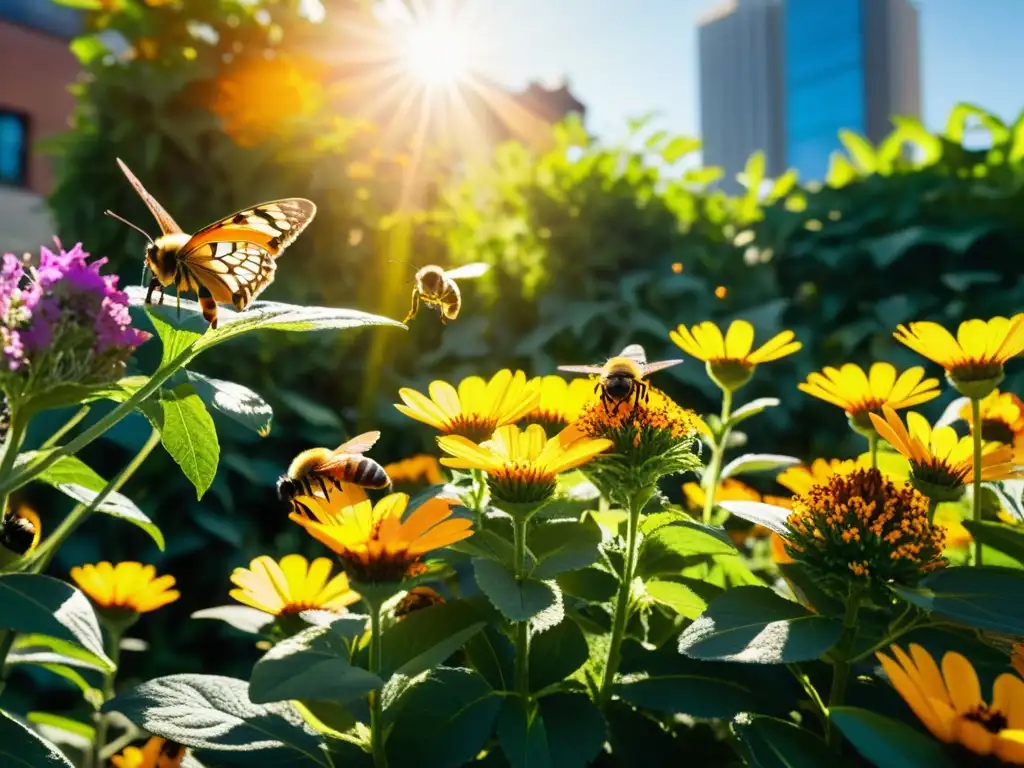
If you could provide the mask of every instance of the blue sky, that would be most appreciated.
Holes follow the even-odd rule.
[[[469,0],[468,4],[484,21],[489,53],[481,63],[483,71],[509,86],[520,87],[531,79],[569,77],[574,92],[588,107],[588,126],[603,137],[614,138],[624,135],[626,118],[657,111],[658,127],[691,135],[699,135],[696,42],[696,21],[721,3],[707,0]],[[1024,25],[1024,0],[917,0],[921,29],[922,78],[924,121],[932,129],[941,128],[952,105],[969,100],[1011,122],[1024,106],[1024,88],[1019,77],[1024,68],[1024,49],[1019,38]]]

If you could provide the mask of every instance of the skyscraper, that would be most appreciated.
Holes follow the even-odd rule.
[[[826,175],[830,153],[842,147],[836,135],[840,129],[850,129],[877,143],[891,130],[891,115],[919,116],[921,111],[917,9],[907,0],[792,0],[785,0],[783,15],[786,163],[799,170],[802,179],[820,180]]]
[[[743,169],[750,155],[757,150],[765,150],[768,175],[777,175],[785,169],[784,118],[782,84],[782,10],[780,0],[733,0],[705,17],[698,27],[701,129],[704,164],[722,166],[726,173],[721,186],[730,192],[739,189],[734,176]]]

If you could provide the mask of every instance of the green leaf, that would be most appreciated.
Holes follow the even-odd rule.
[[[165,539],[159,527],[127,497],[118,492],[110,492],[94,510],[131,523],[147,533],[162,552],[165,547]],[[58,489],[68,496],[87,506],[91,506],[100,493],[77,484],[61,484]]]
[[[383,633],[382,654],[382,669],[385,677],[396,674],[412,677],[442,663],[458,650],[472,637],[486,626],[486,616],[474,602],[466,600],[454,600],[411,613]]]
[[[490,601],[508,620],[516,622],[526,621],[551,608],[559,601],[559,594],[553,583],[530,578],[518,583],[513,572],[500,563],[482,558],[474,558],[472,562],[477,584]]]
[[[588,516],[585,522],[553,522],[532,525],[528,535],[528,548],[532,552],[535,564],[529,575],[537,579],[550,579],[566,571],[577,570],[593,563],[599,558],[599,547],[602,535],[600,527],[594,519]]]
[[[826,175],[825,183],[830,187],[835,188],[841,188],[854,181],[859,178],[856,168],[842,153],[837,151],[830,154],[829,165]]]
[[[687,559],[697,556],[737,555],[738,551],[732,543],[723,529],[689,521],[680,521],[659,528],[643,540],[638,557],[637,566],[637,575],[643,578],[666,574],[677,574],[690,563]]]
[[[11,768],[73,768],[72,764],[58,748],[18,722],[5,712],[0,711],[0,763]]]
[[[1004,509],[1019,520],[1024,521],[1024,480],[1004,480],[984,483],[984,487],[991,489]]]
[[[473,760],[491,737],[502,700],[477,673],[466,669],[437,668],[433,670],[403,695],[394,725],[386,744],[389,763],[394,766],[419,765],[428,757],[431,768],[457,768]]]
[[[10,573],[0,575],[0,627],[22,633],[31,633],[49,636],[55,640],[54,649],[73,658],[86,659],[107,670],[112,670],[116,667],[104,652],[101,631],[93,609],[85,595],[69,584],[58,579],[38,574]]]
[[[70,41],[69,48],[71,52],[83,66],[88,66],[98,59],[108,53],[108,49],[102,38],[97,35],[82,35]],[[88,7],[95,9],[100,0],[63,0],[62,4],[73,5],[80,7]]]
[[[220,449],[217,433],[211,416],[202,400],[190,385],[183,385],[171,390],[161,391],[159,403],[162,415],[160,428],[162,444],[195,487],[199,500],[212,483],[217,471]]]
[[[592,567],[563,573],[558,576],[556,580],[561,590],[565,593],[590,603],[602,603],[611,600],[616,593],[618,582],[617,578],[607,571]]]
[[[67,655],[62,650],[65,646],[62,641],[45,635],[37,634],[18,634],[15,639],[7,658],[7,664],[21,663],[46,664],[59,664],[101,672],[105,672],[108,667],[90,653],[77,653],[73,655]]]
[[[585,768],[590,765],[600,751],[606,739],[605,724],[600,712],[586,695],[559,693],[541,698],[538,704],[539,715],[544,721],[548,748],[552,765],[558,768]]]
[[[785,508],[760,502],[746,501],[728,501],[724,500],[715,504],[719,507],[740,518],[767,528],[785,537],[790,533],[786,523],[790,510]]]
[[[644,587],[647,595],[656,602],[666,606],[688,619],[695,619],[706,609],[709,599],[721,592],[721,588],[693,579],[687,579],[679,578],[675,580],[651,579],[645,582]]]
[[[190,615],[192,619],[212,619],[221,621],[243,632],[251,634],[260,634],[276,620],[273,615],[248,606],[238,605],[223,605],[199,610]]]
[[[790,663],[817,659],[837,643],[843,631],[842,622],[811,613],[797,604],[780,597],[772,590],[764,587],[742,586],[725,591],[711,602],[704,614],[683,632],[679,641],[679,652],[695,659],[767,664]]]
[[[63,484],[77,484],[94,491],[98,491],[105,487],[107,481],[79,458],[75,456],[67,456],[60,459],[34,478],[59,489]],[[31,451],[19,454],[15,467],[23,466],[46,454],[46,451]]]
[[[796,186],[799,179],[798,170],[790,168],[777,178],[765,198],[765,204],[770,204],[783,198],[789,194]],[[762,398],[770,400],[775,398]]]
[[[661,152],[662,160],[667,163],[672,164],[686,156],[700,149],[701,145],[701,140],[696,138],[681,136],[677,136],[670,140],[663,148]]]
[[[745,762],[754,768],[808,768],[833,764],[835,756],[822,739],[790,722],[770,717],[743,713],[730,726],[740,746]]]
[[[531,717],[523,700],[517,695],[504,698],[497,720],[497,732],[498,740],[510,768],[554,768],[548,749],[545,725],[542,717]]]
[[[26,718],[29,722],[38,725],[45,725],[57,728],[90,740],[94,737],[95,728],[90,724],[52,713],[44,712],[28,712]]]
[[[894,591],[905,599],[923,609],[972,627],[1015,635],[1024,635],[1024,603],[1018,598],[1024,589],[1024,572],[1017,569],[984,566],[980,567],[952,567],[935,572],[924,578],[917,588],[894,587]]]
[[[801,563],[794,562],[777,565],[781,573],[786,580],[800,602],[813,609],[818,614],[829,616],[843,615],[845,608],[843,603],[820,588],[820,578]]]
[[[999,522],[964,520],[963,524],[971,534],[974,539],[989,547],[1005,554],[1019,562],[1024,563],[1024,533],[1017,528]]]
[[[883,765],[887,768],[952,768],[955,764],[946,754],[942,743],[903,723],[870,711],[854,707],[832,707],[829,712],[830,720],[854,746],[861,755],[873,764]]]
[[[375,675],[350,663],[348,644],[329,626],[313,626],[276,644],[254,665],[249,682],[249,699],[256,704],[293,700],[332,701],[346,703],[383,687],[383,681]]]
[[[102,710],[120,712],[146,731],[192,748],[219,751],[271,750],[290,757],[293,764],[329,766],[322,752],[322,738],[308,727],[295,709],[287,703],[256,705],[249,700],[247,681],[215,675],[180,674],[152,679],[118,696],[105,704]],[[270,764],[268,756],[261,754],[260,763]]]
[[[774,471],[799,464],[800,460],[791,456],[772,454],[745,454],[730,461],[722,470],[721,477],[723,479],[740,474],[756,472]]]
[[[776,407],[782,402],[778,398],[768,397],[753,400],[736,409],[727,421],[728,426],[732,428],[745,420],[757,415],[769,408]]]
[[[870,175],[876,172],[877,168],[875,149],[869,141],[855,132],[847,129],[841,129],[838,134],[840,140],[856,166],[860,175]]]
[[[273,413],[271,406],[257,393],[237,383],[207,377],[192,371],[185,372],[195,391],[206,404],[236,422],[256,432],[261,436],[267,436],[270,432]]]
[[[589,647],[582,631],[577,623],[570,618],[566,618],[554,627],[531,636],[529,652],[529,683],[531,692],[537,692],[567,679],[588,661]]]
[[[689,659],[680,659],[674,670],[655,673],[641,672],[624,675],[613,685],[613,692],[625,701],[635,706],[665,712],[682,714],[704,719],[730,718],[743,711],[747,711],[757,706],[759,698],[755,690],[745,683],[716,674],[719,666]]]
[[[724,169],[716,166],[704,166],[704,167],[687,170],[683,175],[682,180],[684,183],[702,186],[709,185],[720,179],[724,176]]]

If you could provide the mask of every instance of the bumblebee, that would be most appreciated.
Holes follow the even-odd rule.
[[[461,308],[461,292],[455,280],[479,277],[486,273],[490,267],[487,263],[477,263],[469,264],[447,271],[436,265],[428,265],[416,270],[411,308],[403,322],[407,322],[417,315],[421,301],[428,306],[437,308],[440,314],[442,325],[457,318]]]
[[[619,355],[611,358],[603,366],[583,365],[558,366],[561,371],[591,374],[596,374],[600,376],[594,392],[599,391],[607,413],[611,404],[616,408],[632,396],[634,408],[643,399],[646,403],[648,395],[648,385],[643,379],[653,372],[682,363],[682,359],[677,359],[648,363],[646,359],[646,353],[641,345],[634,344],[626,346]]]
[[[348,483],[368,488],[380,489],[390,486],[391,480],[381,465],[373,459],[362,455],[373,446],[380,436],[380,432],[372,431],[357,436],[333,450],[326,448],[314,448],[304,451],[295,457],[286,474],[278,478],[277,489],[279,498],[297,508],[296,497],[300,495],[314,495],[316,487],[328,498],[330,485],[342,491],[341,483]]]

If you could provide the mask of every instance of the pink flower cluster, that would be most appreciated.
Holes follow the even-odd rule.
[[[64,359],[61,370],[70,371],[66,363],[73,359],[77,364],[70,367],[90,379],[116,375],[134,349],[150,337],[148,333],[132,328],[127,294],[117,289],[118,277],[114,275],[100,275],[100,270],[107,262],[106,257],[89,262],[89,257],[80,244],[65,252],[58,241],[56,253],[43,246],[37,266],[10,253],[4,255],[0,275],[0,338],[4,351],[0,369],[10,371],[33,370],[44,357],[56,355]]]

